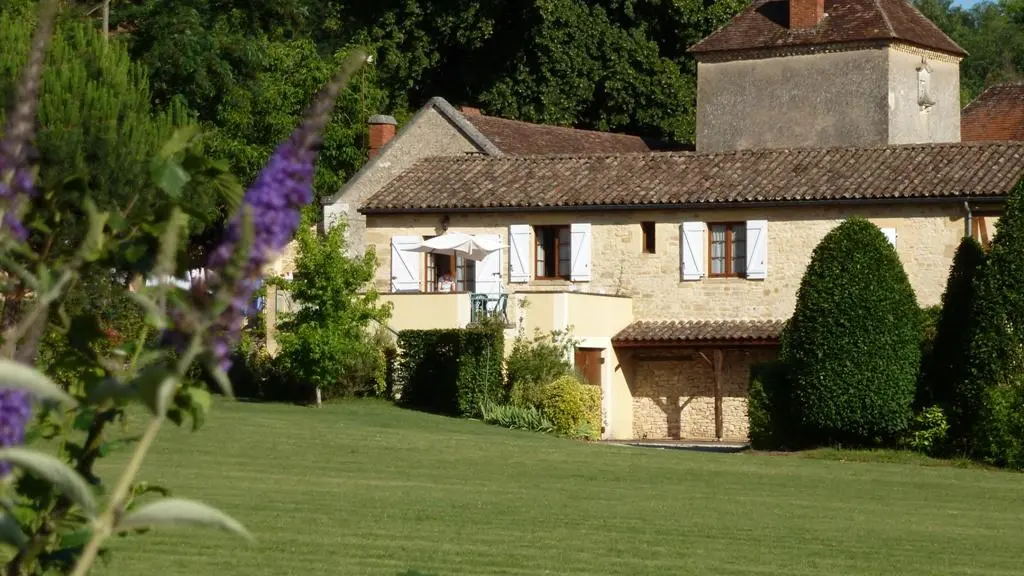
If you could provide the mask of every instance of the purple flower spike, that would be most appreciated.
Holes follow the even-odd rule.
[[[16,238],[23,239],[26,234],[24,229],[16,215],[25,197],[30,197],[34,191],[34,174],[29,165],[31,141],[34,135],[34,126],[46,50],[53,33],[55,19],[59,5],[56,0],[44,0],[40,10],[37,27],[32,38],[28,59],[15,95],[13,108],[9,114],[0,148],[0,198],[5,214],[0,228],[10,231]]]
[[[26,427],[31,415],[31,396],[23,390],[3,389],[0,392],[0,447],[9,447],[24,444]],[[0,478],[6,477],[12,470],[11,463],[4,461],[0,461]]]
[[[277,148],[244,196],[241,210],[230,220],[221,244],[211,253],[206,268],[216,273],[214,283],[231,282],[233,293],[229,307],[217,320],[209,336],[210,349],[222,369],[226,371],[231,367],[230,354],[239,339],[242,322],[264,268],[293,238],[301,222],[301,208],[312,201],[315,166],[322,130],[329,120],[337,96],[357,69],[367,60],[364,52],[358,51],[349,56],[336,77],[321,91],[296,131]],[[239,276],[224,279],[221,275],[239,247],[246,215],[252,227],[251,238],[244,268]],[[207,288],[201,279],[193,287],[194,292],[201,293]]]

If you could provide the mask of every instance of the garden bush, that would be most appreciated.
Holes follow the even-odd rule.
[[[1024,380],[1019,376],[1024,364],[1024,179],[1011,192],[1007,201],[1006,212],[997,222],[995,235],[985,263],[981,268],[975,281],[974,297],[968,322],[969,340],[966,376],[955,391],[953,429],[955,447],[994,463],[1021,466],[1020,446],[1024,441],[1024,428],[1019,420],[1024,408]]]
[[[826,235],[815,249],[799,288],[795,310],[783,337],[780,355],[793,387],[793,404],[802,439],[813,443],[867,445],[889,442],[905,429],[910,421],[920,362],[921,315],[912,287],[893,247],[875,225],[860,217],[848,219]]]
[[[906,434],[901,442],[902,445],[912,450],[933,456],[941,454],[945,452],[949,427],[945,414],[942,408],[938,406],[930,406],[919,413],[914,417]]]
[[[786,380],[785,367],[782,363],[774,361],[757,364],[752,367],[747,406],[749,425],[749,435],[752,448],[766,450],[792,448],[795,438],[791,429],[793,421],[791,413],[791,401],[789,384]]]
[[[595,386],[584,384],[574,376],[562,376],[544,387],[541,409],[542,413],[550,420],[558,433],[569,437],[594,439],[599,437],[601,421],[601,403],[600,390]]]
[[[957,398],[957,391],[962,389],[962,382],[967,375],[969,336],[969,319],[975,294],[974,282],[985,260],[985,254],[979,242],[967,236],[961,242],[955,255],[942,299],[941,311],[935,326],[934,342],[930,349],[923,352],[920,389],[918,403],[920,407],[940,405],[949,417],[954,436],[961,436],[964,428],[963,417],[959,407],[961,403]]]
[[[519,333],[513,344],[512,350],[506,362],[506,374],[508,397],[512,405],[540,407],[543,399],[544,387],[562,376],[573,375],[574,371],[569,359],[575,347],[575,342],[568,331],[553,331],[549,333],[541,333],[538,329],[531,340]]]
[[[538,408],[531,406],[517,406],[509,404],[500,404],[488,399],[480,402],[479,410],[482,420],[487,423],[496,425],[511,429],[548,433],[555,433],[555,426],[543,414]]]
[[[400,400],[405,405],[423,410],[456,416],[477,416],[481,400],[500,400],[503,396],[502,364],[504,348],[503,330],[490,324],[459,329],[407,330],[400,332],[398,339],[399,352],[396,377],[400,386]]]

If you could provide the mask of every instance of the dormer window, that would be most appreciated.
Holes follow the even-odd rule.
[[[918,101],[921,111],[926,111],[937,103],[933,97],[930,83],[931,69],[926,60],[923,58],[921,64],[917,67],[918,81]]]

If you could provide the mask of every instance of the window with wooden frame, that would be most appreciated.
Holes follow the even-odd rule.
[[[535,244],[535,277],[539,279],[569,279],[571,271],[571,239],[570,226],[566,225],[556,226],[534,226]]]
[[[648,254],[655,254],[656,249],[655,222],[641,222],[642,242],[642,252]]]
[[[742,277],[746,275],[746,222],[736,223],[709,223],[708,277]]]
[[[473,292],[475,288],[475,262],[460,256],[427,253],[426,258],[426,267],[425,292]]]

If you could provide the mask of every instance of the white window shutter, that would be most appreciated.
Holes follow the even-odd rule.
[[[408,251],[422,242],[422,236],[393,236],[391,240],[391,292],[407,292],[420,290],[420,280],[423,261],[423,254]]]
[[[483,260],[476,262],[475,267],[475,292],[486,294],[490,297],[495,297],[500,293],[501,281],[501,250],[496,250],[486,256]],[[501,244],[501,236],[496,234],[490,235],[476,235],[477,238],[497,244]]]
[[[751,220],[746,222],[746,275],[747,279],[764,280],[767,276],[767,230],[768,224],[767,220]]]
[[[516,224],[509,227],[509,260],[510,270],[509,281],[515,283],[525,283],[530,281],[530,260],[531,252],[530,247],[531,229],[529,225]]]
[[[881,228],[882,233],[884,234],[892,246],[896,249],[898,235],[895,228]]]
[[[589,282],[591,279],[591,252],[592,236],[590,223],[573,223],[570,228],[571,244],[571,267],[570,280],[580,282]]]
[[[680,260],[682,280],[687,281],[699,280],[705,276],[706,259],[705,257],[707,228],[705,222],[682,222],[680,229]]]

